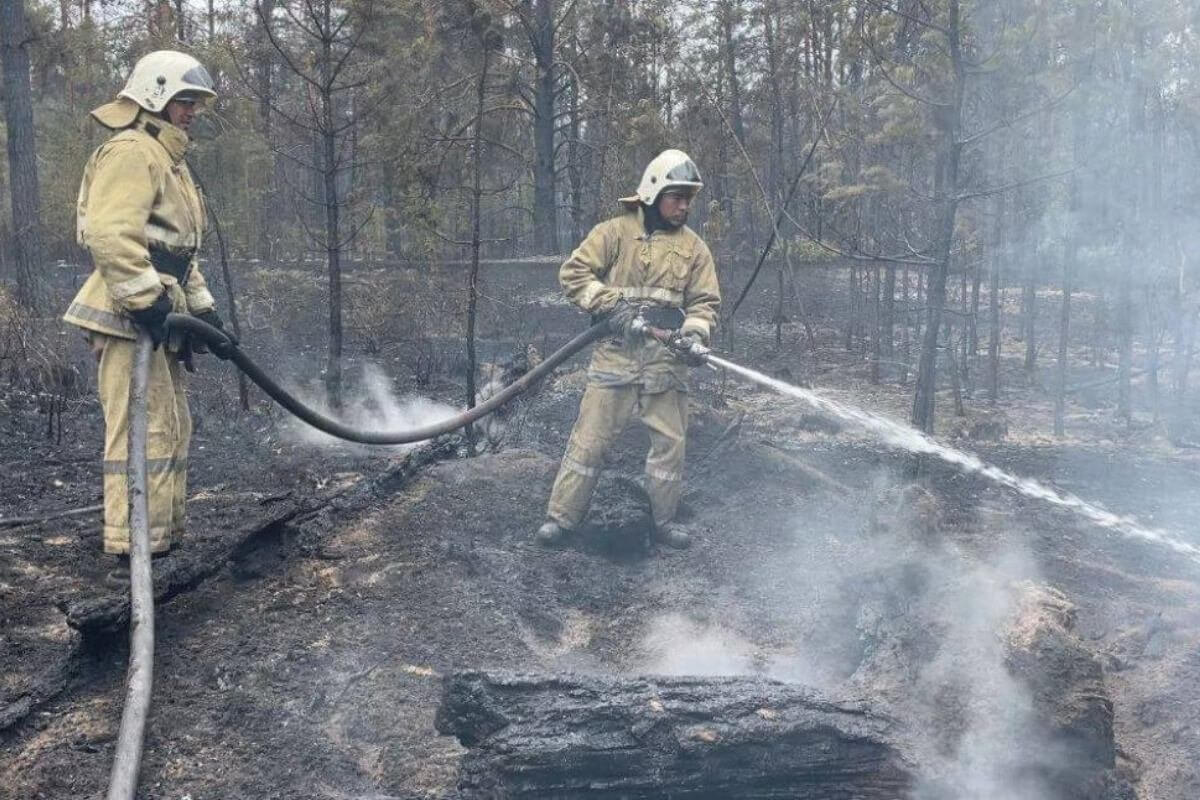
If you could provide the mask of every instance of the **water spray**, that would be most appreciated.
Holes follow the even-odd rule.
[[[843,404],[806,389],[784,382],[715,355],[710,349],[696,341],[690,341],[673,332],[653,327],[640,317],[631,324],[631,328],[660,342],[674,353],[692,363],[702,363],[714,369],[721,369],[784,395],[797,398],[825,413],[869,431],[890,446],[915,453],[932,455],[968,473],[977,474],[1026,496],[1075,512],[1099,526],[1127,536],[1157,543],[1200,562],[1200,548],[1179,539],[1162,530],[1146,527],[1130,516],[1116,514],[1072,494],[1049,487],[1033,479],[1017,476],[984,461],[976,455],[942,444],[919,430],[863,409]]]

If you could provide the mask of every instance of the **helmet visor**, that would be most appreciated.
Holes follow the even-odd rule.
[[[201,65],[196,65],[183,74],[181,81],[194,89],[205,90],[210,93],[214,93],[214,83],[208,71]]]
[[[701,183],[701,177],[694,163],[689,159],[679,164],[666,173],[666,183]]]

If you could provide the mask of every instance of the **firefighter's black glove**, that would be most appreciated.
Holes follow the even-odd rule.
[[[630,332],[630,326],[639,313],[638,307],[624,299],[619,299],[613,309],[604,316],[612,335],[619,337],[627,337]]]
[[[166,340],[167,332],[164,324],[167,316],[172,310],[172,303],[164,290],[149,307],[128,312],[136,326],[144,330],[150,335],[155,350]]]
[[[683,333],[677,332],[673,334],[668,344],[671,350],[677,354],[689,367],[704,366],[707,362],[706,356],[710,350],[705,344],[702,336],[694,331]]]
[[[193,315],[199,320],[223,332],[233,346],[237,346],[239,342],[232,332],[225,329],[222,320],[214,308]],[[210,351],[219,358],[227,359],[231,356],[227,347],[223,345],[211,345],[198,339],[194,343],[194,352],[203,353]]]

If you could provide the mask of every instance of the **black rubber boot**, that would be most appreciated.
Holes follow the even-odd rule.
[[[129,555],[122,554],[116,556],[117,566],[112,569],[105,575],[104,582],[108,587],[119,589],[128,589],[130,582]]]

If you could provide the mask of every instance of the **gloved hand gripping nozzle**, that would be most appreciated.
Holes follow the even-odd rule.
[[[708,358],[711,354],[711,349],[706,346],[697,334],[678,331],[669,331],[652,326],[640,313],[629,325],[629,329],[632,333],[650,336],[666,346],[670,351],[690,366],[711,365]]]
[[[708,358],[712,351],[703,342],[699,334],[673,331],[667,343],[668,348],[682,359],[690,366],[702,366],[709,363]]]

